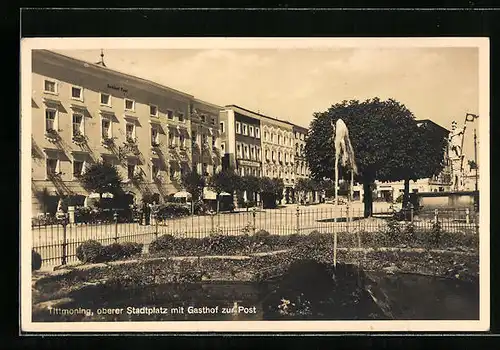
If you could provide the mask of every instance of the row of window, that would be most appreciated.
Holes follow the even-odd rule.
[[[293,146],[293,139],[290,137],[283,136],[279,134],[271,133],[266,132],[268,131],[264,131],[264,140],[267,142],[274,143],[279,145],[288,146]]]
[[[56,158],[46,158],[46,173],[49,178],[54,175],[61,174],[60,169],[60,160]],[[72,171],[73,179],[76,179],[85,173],[87,162],[83,160],[74,159],[72,162]],[[131,161],[127,165],[127,179],[131,180],[137,176],[142,174],[141,168],[135,163]],[[187,167],[179,167],[179,169],[172,168],[165,171],[170,180],[173,180],[181,176],[187,171]],[[155,162],[151,162],[151,181],[160,178],[160,166]],[[212,174],[215,174],[216,170],[216,166],[209,166],[207,163],[202,163],[201,168],[202,174],[209,175],[210,171],[210,167],[212,168]],[[197,166],[193,166],[192,172],[198,172]]]
[[[277,173],[280,179],[284,173],[286,177],[288,174],[293,175],[293,174],[305,176],[308,175],[308,171],[306,166],[305,166],[300,165],[295,167],[295,171],[291,170],[289,171],[286,167],[282,170],[270,169],[266,169],[265,172],[266,176],[276,176]]]
[[[238,143],[237,144],[237,157],[240,158],[254,160],[260,161],[261,159],[261,150],[259,146],[251,145],[246,145]]]
[[[58,85],[56,81],[49,79],[44,79],[44,93],[53,94],[58,95]],[[77,86],[71,86],[70,95],[72,99],[84,102],[84,88]],[[185,122],[185,116],[183,112],[179,111],[175,112],[175,114],[173,110],[167,110],[165,114],[168,119],[173,120],[176,116],[179,122]],[[104,93],[100,93],[100,105],[110,107],[112,106],[112,95]],[[124,110],[127,112],[135,112],[136,104],[135,100],[127,98],[124,98]],[[159,117],[159,113],[158,106],[154,105],[149,105],[150,116],[155,117]],[[212,118],[212,124],[215,125],[215,118]]]
[[[283,153],[278,151],[279,152],[274,151],[270,151],[266,149],[265,152],[265,159],[268,160],[276,161],[277,160],[281,162],[282,160],[283,162]],[[284,161],[287,162],[293,162],[294,160],[294,158],[292,154],[284,153]],[[277,154],[277,159],[276,157]]]
[[[305,140],[305,134],[297,132],[295,132],[295,137],[296,139]]]
[[[238,170],[239,175],[242,176],[250,176],[261,177],[261,170],[260,168],[250,167],[239,167]]]
[[[236,121],[236,131],[235,129],[236,134],[240,134],[246,136],[254,137],[258,139],[260,138],[260,128],[256,126],[252,125],[249,125]]]
[[[56,158],[46,158],[46,170],[49,177],[56,174],[60,174],[60,160]],[[84,174],[87,163],[83,160],[74,159],[72,163],[73,169],[73,178],[75,179]],[[127,178],[132,179],[141,174],[141,171],[138,165],[131,161],[127,165]],[[261,176],[261,168],[244,167],[240,167],[239,171],[242,176],[246,175]],[[178,169],[173,168],[166,172],[171,181],[172,180],[179,176],[182,176],[186,170],[185,166]],[[159,177],[160,173],[160,166],[155,162],[151,162],[151,180],[153,181]],[[275,176],[282,177],[283,173],[288,177],[288,169],[280,170],[272,170],[266,169],[266,176]],[[201,169],[202,175],[209,175],[210,166],[206,163],[201,163]],[[307,171],[306,166],[297,166],[296,171],[296,175],[306,175]],[[195,165],[191,171],[198,172],[197,166]],[[212,166],[212,174],[216,173],[216,167]],[[290,175],[294,174],[290,170]]]
[[[85,119],[82,113],[72,113],[72,137],[85,136]],[[58,131],[56,116],[57,111],[54,109],[46,108],[45,121],[46,119],[45,127],[47,133]],[[110,118],[106,116],[103,116],[101,122],[101,136],[103,140],[109,139],[113,138],[112,122]],[[137,142],[136,130],[137,124],[133,121],[126,121],[125,130],[125,137],[128,142]],[[182,133],[177,136],[175,132],[170,131],[168,134],[169,146],[176,146],[185,147],[185,137]],[[159,138],[160,132],[159,127],[155,125],[151,125],[151,146],[159,146],[160,142]],[[216,147],[216,138],[202,133],[202,144],[211,144],[212,148]],[[194,146],[197,142],[196,133],[194,130],[192,133],[192,140]]]

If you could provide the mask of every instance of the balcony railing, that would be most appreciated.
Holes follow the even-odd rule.
[[[86,137],[82,134],[79,131],[72,136],[72,142],[76,144],[84,144],[86,141]]]
[[[102,136],[101,142],[104,147],[111,147],[114,143],[114,141],[112,137],[104,136]]]
[[[47,129],[45,133],[45,138],[51,142],[55,142],[59,140],[59,135],[57,131],[58,130],[52,129]]]

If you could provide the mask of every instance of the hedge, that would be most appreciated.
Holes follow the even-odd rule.
[[[120,243],[114,243],[104,246],[99,242],[94,240],[89,240],[84,242],[79,246],[77,248],[76,253],[77,259],[84,263],[95,263],[113,261],[134,256],[140,254],[143,248],[143,244],[141,243],[128,242]]]

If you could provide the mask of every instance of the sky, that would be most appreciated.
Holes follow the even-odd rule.
[[[323,112],[338,101],[354,99],[363,100],[375,97],[383,99],[394,98],[411,110],[417,119],[430,119],[449,130],[454,119],[462,126],[467,112],[479,115],[479,49],[470,47],[388,48],[360,48],[270,49],[122,49],[104,50],[104,61],[108,68],[141,77],[193,95],[197,98],[222,106],[233,104],[271,116],[307,127],[312,119],[314,112]],[[100,50],[53,50],[62,54],[94,63],[100,61]],[[464,147],[466,159],[473,159],[473,128],[478,128],[477,121],[467,125]]]

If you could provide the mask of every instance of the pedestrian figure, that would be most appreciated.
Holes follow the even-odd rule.
[[[145,202],[144,211],[145,221],[145,225],[150,225],[150,219],[151,209],[150,204],[146,203]]]

